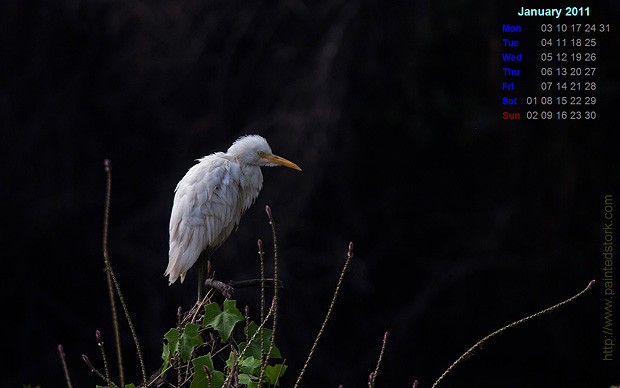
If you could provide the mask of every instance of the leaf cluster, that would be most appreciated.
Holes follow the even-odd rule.
[[[181,384],[188,379],[188,375],[191,380],[190,388],[219,388],[229,381],[233,381],[232,386],[245,386],[253,388],[266,384],[277,387],[279,379],[288,367],[283,364],[268,365],[269,359],[282,359],[279,349],[272,342],[272,331],[256,324],[243,315],[236,306],[236,300],[225,300],[221,307],[216,302],[205,305],[201,323],[188,322],[182,327],[172,328],[164,335],[165,341],[163,345],[162,357],[164,364],[159,377],[163,377],[168,372],[175,370]],[[233,338],[233,331],[239,322],[246,322],[243,332],[243,340],[239,342]],[[228,349],[228,358],[218,366],[214,359],[215,355],[224,354],[224,349]],[[200,356],[200,350],[211,347],[206,354]],[[209,339],[206,344],[204,337]]]

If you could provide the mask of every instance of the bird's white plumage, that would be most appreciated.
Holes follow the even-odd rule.
[[[169,227],[170,238],[169,243],[169,263],[164,275],[169,277],[170,285],[179,278],[182,283],[187,272],[195,263],[204,250],[213,251],[222,244],[238,224],[243,214],[257,198],[262,187],[263,177],[259,166],[272,166],[283,165],[300,170],[295,164],[284,159],[271,154],[271,150],[266,140],[260,136],[252,135],[239,138],[225,153],[217,152],[199,159],[197,164],[191,167],[176,187]]]

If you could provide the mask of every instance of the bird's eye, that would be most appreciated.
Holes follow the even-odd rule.
[[[261,151],[256,152],[258,153],[259,157],[261,157],[265,154],[263,153],[265,152]]]

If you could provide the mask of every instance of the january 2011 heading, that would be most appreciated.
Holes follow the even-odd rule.
[[[519,16],[549,16],[557,18],[561,16],[590,16],[590,11],[589,7],[566,7],[565,9],[559,8],[558,9],[552,8],[529,8],[521,7],[521,10],[516,14]],[[561,13],[564,11],[564,14]]]

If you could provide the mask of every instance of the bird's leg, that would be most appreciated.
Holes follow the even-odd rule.
[[[201,254],[198,260],[198,283],[197,287],[198,297],[197,304],[201,303],[202,297],[202,283],[204,276],[203,261],[202,254]]]
[[[198,303],[202,302],[203,295],[203,291],[206,277],[210,274],[210,254],[205,250],[200,254],[198,261]]]

